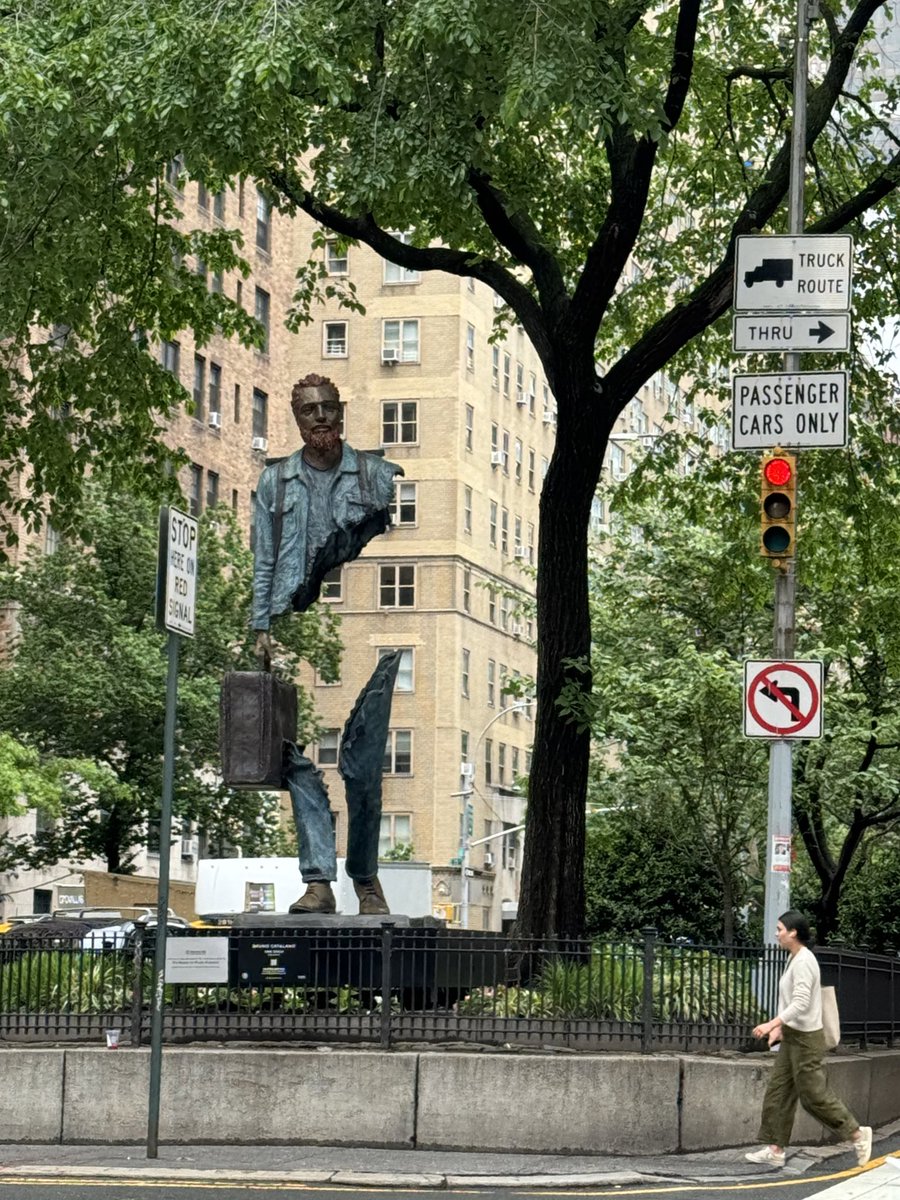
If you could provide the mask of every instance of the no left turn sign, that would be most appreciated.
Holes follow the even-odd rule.
[[[808,739],[822,737],[822,708],[823,664],[816,660],[777,661],[749,661],[744,664],[744,736],[770,739],[791,738]]]

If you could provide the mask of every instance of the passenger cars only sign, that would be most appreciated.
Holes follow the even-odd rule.
[[[847,445],[847,373],[842,371],[822,372],[756,374],[736,374],[732,380],[732,448],[736,450],[756,450],[775,446],[804,448],[839,447]]]

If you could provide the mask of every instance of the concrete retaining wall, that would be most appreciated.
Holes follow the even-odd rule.
[[[163,1060],[160,1139],[168,1143],[317,1144],[585,1154],[653,1154],[754,1143],[771,1056],[570,1055],[340,1050],[165,1048]],[[146,1137],[149,1051],[138,1049],[0,1049],[0,1142],[139,1143]],[[827,1070],[835,1088],[862,1122],[878,1126],[900,1118],[900,1049],[830,1058]],[[807,1144],[829,1139],[826,1131],[801,1113],[795,1127],[794,1142]]]

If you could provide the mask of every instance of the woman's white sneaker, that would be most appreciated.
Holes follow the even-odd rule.
[[[770,1146],[766,1146],[759,1150],[754,1152],[749,1152],[745,1154],[745,1159],[752,1163],[782,1167],[785,1165],[786,1156],[784,1152],[774,1152]]]
[[[853,1143],[859,1167],[866,1165],[871,1157],[872,1152],[873,1132],[871,1127],[861,1126],[859,1130],[861,1137]]]

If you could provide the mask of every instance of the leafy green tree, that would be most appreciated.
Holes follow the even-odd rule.
[[[6,733],[0,733],[0,817],[20,815],[30,807],[38,808],[50,815],[57,813],[62,803],[69,798],[82,781],[89,780],[96,785],[102,773],[88,760],[42,759],[35,749],[22,743]]]
[[[94,496],[84,517],[91,542],[64,541],[53,555],[34,554],[21,569],[7,571],[0,584],[3,601],[17,603],[20,637],[12,663],[0,675],[0,724],[41,755],[87,759],[90,770],[79,771],[80,784],[61,803],[53,829],[7,842],[0,849],[3,865],[47,865],[64,858],[103,857],[110,871],[131,871],[136,848],[145,845],[160,802],[166,683],[165,637],[156,630],[153,606],[157,531],[155,512],[148,503],[121,496]],[[219,506],[202,516],[195,638],[183,638],[180,658],[174,813],[205,831],[213,843],[231,843],[253,854],[271,849],[278,839],[275,799],[224,787],[218,774],[218,696],[224,670],[255,669],[249,626],[252,561],[229,511]],[[301,656],[315,664],[325,678],[337,678],[339,649],[334,615],[324,605],[276,627],[278,663],[291,676]],[[300,738],[305,741],[316,729],[311,702],[300,689]]]
[[[585,870],[587,933],[592,936],[634,936],[647,926],[654,926],[663,938],[688,937],[695,941],[717,942],[722,938],[721,894],[716,876],[687,828],[672,824],[665,813],[647,805],[627,806],[623,801],[615,813],[599,814],[588,819]]]
[[[83,267],[69,305],[52,315],[100,352],[107,302],[122,293],[141,299],[138,321],[153,337],[200,319],[197,300],[178,273],[159,284],[172,254],[158,222],[138,216],[170,204],[157,180],[164,163],[179,151],[189,174],[210,184],[244,172],[260,181],[284,212],[302,211],[343,238],[364,242],[400,266],[472,277],[495,290],[536,347],[557,401],[557,441],[542,493],[537,589],[538,623],[537,716],[519,927],[524,934],[579,932],[585,915],[583,881],[570,864],[582,861],[590,737],[557,707],[566,687],[590,687],[587,523],[609,433],[639,387],[673,359],[702,383],[716,380],[723,330],[695,352],[695,341],[728,310],[736,235],[784,227],[790,156],[791,53],[777,37],[794,29],[793,5],[786,0],[705,9],[695,0],[651,11],[638,0],[577,0],[558,7],[501,5],[492,0],[309,1],[292,5],[226,0],[211,8],[194,0],[157,0],[151,8],[94,0],[17,1],[2,19],[2,49],[11,66],[4,94],[4,132],[26,209],[16,246],[33,234],[49,252],[55,236]],[[861,239],[857,315],[874,314],[892,290],[899,158],[885,124],[896,108],[896,83],[850,81],[851,68],[866,61],[865,40],[883,0],[825,1],[814,33],[807,144],[816,172],[808,194],[811,230],[854,229]],[[86,248],[83,222],[63,206],[83,167],[95,190],[79,197],[103,237]],[[27,281],[15,292],[19,323],[48,324],[53,305],[34,306]],[[36,253],[25,276],[52,297],[56,278]],[[307,303],[318,293],[318,269],[300,264],[299,296]],[[134,329],[124,309],[118,345]],[[108,284],[106,261],[121,269]]]
[[[758,899],[760,871],[765,862],[766,743],[741,737],[742,659],[772,657],[772,570],[759,557],[758,463],[755,457],[736,456],[700,462],[683,478],[675,468],[685,453],[683,441],[664,439],[619,493],[609,556],[593,575],[595,689],[589,704],[577,692],[567,699],[572,717],[620,747],[612,756],[598,752],[592,798],[603,805],[639,806],[663,818],[683,837],[686,831],[719,883],[726,939],[734,932],[734,912]],[[872,378],[863,414],[854,419],[852,447],[846,451],[803,452],[797,568],[797,655],[825,661],[824,738],[794,743],[794,818],[808,865],[800,874],[802,897],[812,910],[820,941],[827,941],[837,930],[844,884],[857,879],[879,839],[900,828],[900,658],[896,616],[900,458],[897,418],[890,403],[882,404]]]

